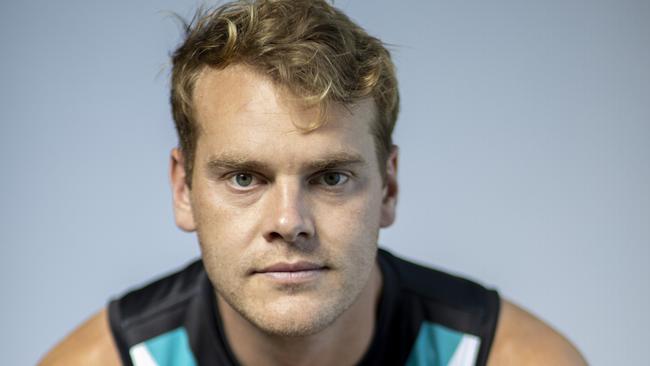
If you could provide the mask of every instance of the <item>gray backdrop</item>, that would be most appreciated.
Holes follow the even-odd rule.
[[[573,340],[593,365],[640,365],[647,361],[646,348],[650,303],[650,35],[650,1],[363,1],[343,0],[336,3],[371,32],[392,45],[400,79],[403,104],[395,139],[401,147],[401,194],[397,225],[381,234],[381,243],[400,255],[479,280],[541,316]],[[0,86],[1,225],[0,280],[3,365],[28,365],[87,316],[101,308],[111,296],[184,264],[199,253],[194,236],[181,233],[173,223],[167,175],[168,153],[176,141],[168,105],[168,54],[179,41],[179,29],[165,11],[190,16],[197,1],[54,1],[36,0],[0,3]]]

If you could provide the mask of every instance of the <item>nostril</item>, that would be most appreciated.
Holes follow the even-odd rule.
[[[267,239],[270,241],[274,241],[279,239],[283,239],[283,237],[280,233],[276,232],[270,232]]]
[[[287,233],[283,234],[277,231],[271,231],[265,235],[267,241],[272,242],[278,240],[291,244],[299,241],[303,241],[309,238],[309,234],[303,231],[295,233]]]

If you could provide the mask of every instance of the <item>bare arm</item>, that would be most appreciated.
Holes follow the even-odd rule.
[[[488,366],[529,365],[553,365],[560,366],[587,365],[586,361],[579,352],[566,338],[536,317],[517,306],[505,300],[502,300],[500,317],[491,353],[488,362]]]
[[[121,365],[120,358],[112,337],[108,321],[108,316],[105,308],[94,315],[88,320],[82,324],[57,345],[39,362],[39,366],[80,365],[91,365],[106,366]]]

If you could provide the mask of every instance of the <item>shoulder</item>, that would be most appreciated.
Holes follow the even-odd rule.
[[[386,261],[393,270],[399,279],[401,289],[416,294],[421,297],[446,304],[452,307],[460,309],[483,309],[488,305],[492,305],[495,311],[498,307],[498,297],[496,293],[471,280],[458,276],[396,256],[386,250],[380,249],[380,260]]]
[[[102,366],[117,365],[121,364],[118,352],[114,343],[108,320],[107,310],[103,309],[82,324],[51,350],[43,358],[39,363],[39,366],[78,365],[98,365]]]
[[[586,361],[579,352],[566,338],[539,319],[511,302],[501,299],[501,309],[496,334],[490,355],[488,365],[498,366],[517,365],[587,365]]]
[[[435,354],[444,354],[437,351],[445,349],[458,357],[476,360],[477,364],[484,365],[494,338],[500,307],[499,296],[497,292],[469,279],[402,259],[382,249],[379,256],[384,278],[384,293],[391,294],[395,305],[391,307],[391,300],[385,300],[390,305],[383,308],[392,308],[400,319],[401,326],[409,334],[402,339],[414,339],[417,345],[410,354],[429,354],[431,349],[435,349]],[[459,347],[454,351],[449,351],[454,347]],[[423,351],[419,351],[422,345]]]
[[[138,319],[146,318],[150,318],[152,314],[163,312],[167,309],[174,307],[179,303],[187,300],[200,290],[200,280],[205,274],[201,260],[195,260],[182,268],[166,274],[141,286],[132,289],[122,296],[110,302],[108,309],[111,319],[120,322],[128,321],[132,322]]]

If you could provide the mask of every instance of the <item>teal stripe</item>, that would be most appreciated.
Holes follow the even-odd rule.
[[[159,366],[196,366],[196,362],[193,354],[190,348],[188,336],[185,328],[181,327],[146,341],[145,345]]]
[[[406,366],[443,366],[447,365],[459,344],[464,334],[441,325],[428,322],[424,322],[421,326],[416,341],[407,361]]]

